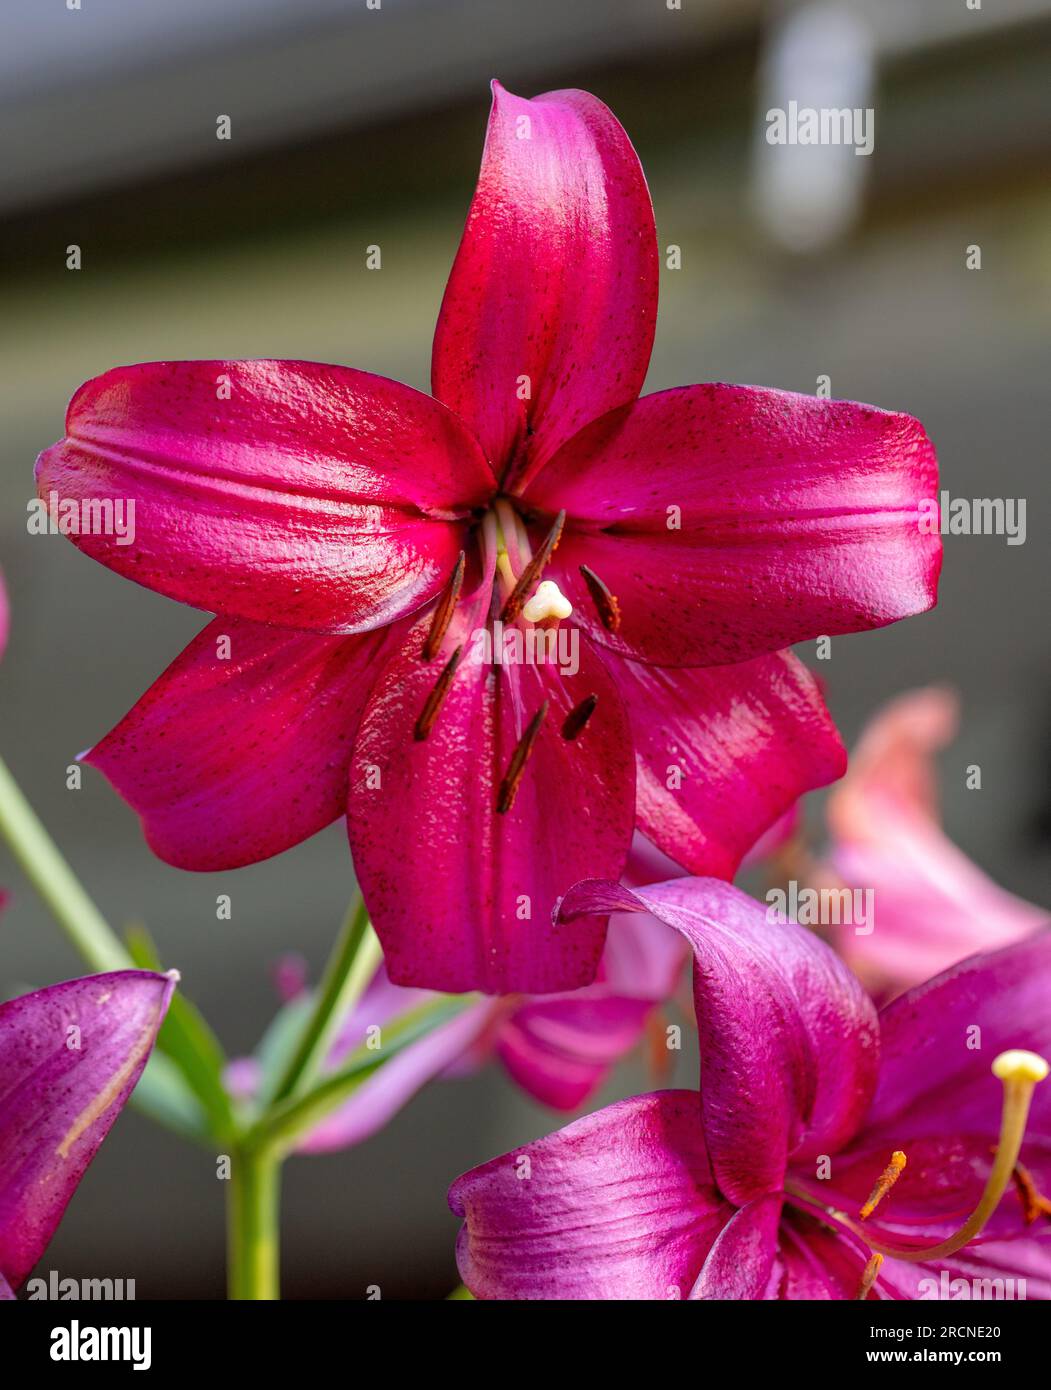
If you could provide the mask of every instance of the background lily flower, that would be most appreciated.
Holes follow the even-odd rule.
[[[972,953],[1008,944],[1051,922],[1048,911],[1018,898],[997,885],[947,837],[940,825],[936,754],[955,737],[959,721],[958,702],[949,690],[931,687],[906,693],[886,705],[868,725],[851,757],[848,772],[829,798],[826,815],[832,839],[827,854],[809,875],[814,885],[872,888],[875,930],[859,935],[849,926],[835,927],[835,944],[876,994],[891,994],[915,984]]]
[[[1028,1297],[1051,1297],[1051,1242],[1035,1197],[1051,1180],[1051,1087],[1033,1086],[1041,1058],[1009,1051],[1000,1085],[989,1066],[1009,1049],[1051,1050],[1051,933],[1044,932],[997,953],[974,957],[891,1004],[879,1017],[862,985],[828,946],[796,923],[769,923],[762,907],[728,885],[711,880],[681,880],[636,891],[594,882],[574,886],[561,907],[565,921],[590,912],[647,911],[683,933],[695,952],[695,995],[701,1054],[701,1092],[661,1092],[620,1102],[460,1177],[450,1190],[450,1206],[464,1221],[457,1250],[461,1277],[478,1298],[669,1298],[789,1299],[924,1296],[923,1279],[1022,1276]],[[988,1206],[979,1239],[968,1238],[967,1216]],[[1022,1153],[1015,1152],[1026,1122],[1017,1099],[1032,1100]],[[873,1282],[869,1255],[885,1254]],[[880,1177],[894,1157],[896,1182]]]
[[[7,643],[9,628],[9,606],[2,574],[0,572],[0,657],[2,657]]]
[[[525,1093],[553,1109],[572,1111],[585,1102],[607,1078],[614,1066],[637,1046],[655,1008],[673,995],[687,952],[679,935],[653,919],[633,914],[615,914],[610,920],[606,944],[596,982],[577,991],[539,997],[511,996],[478,1004],[437,1027],[397,1053],[297,1144],[297,1152],[316,1153],[346,1148],[376,1134],[427,1082],[470,1074],[495,1056]],[[346,1019],[325,1063],[333,1070],[365,1042],[368,1028],[384,1025],[435,1000],[435,993],[393,985],[382,964],[358,1005]],[[227,1083],[242,1099],[251,1099],[263,1079],[270,1038],[279,1035],[282,1015],[278,1015],[256,1057],[235,1059],[226,1070]],[[286,999],[286,1013],[308,997],[302,981]],[[285,962],[279,976],[285,983],[298,978]]]
[[[42,1255],[84,1173],[135,1086],[150,1055],[178,976],[130,970],[86,977],[51,986],[0,1005],[0,1298],[11,1298]]]
[[[219,614],[88,758],[142,816],[150,845],[166,861],[190,869],[228,868],[274,855],[347,812],[356,870],[394,982],[448,991],[561,992],[594,979],[606,930],[601,920],[553,931],[549,912],[560,893],[583,875],[620,876],[635,824],[690,871],[730,876],[750,844],[804,792],[840,774],[843,752],[812,677],[784,647],[803,638],[882,626],[934,604],[941,540],[920,530],[920,503],[936,493],[935,453],[920,424],[906,415],[753,387],[697,385],[639,398],[654,336],[659,265],[652,206],[637,156],[611,112],[591,95],[570,89],[523,101],[496,84],[481,172],[434,336],[431,397],[366,372],[302,362],[168,362],[118,368],[84,385],[69,404],[66,437],[37,461],[42,497],[136,499],[134,539],[75,533],[74,544],[115,571],[176,599]],[[524,638],[577,641],[573,662],[489,660],[499,624]]]

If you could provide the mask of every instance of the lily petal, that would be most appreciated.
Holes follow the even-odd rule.
[[[718,1195],[708,1163],[695,1092],[670,1091],[624,1100],[459,1177],[448,1193],[450,1208],[465,1221],[458,1240],[457,1261],[463,1282],[479,1299],[664,1299],[685,1297],[695,1282],[715,1237],[733,1211]]]
[[[841,1148],[857,1131],[875,1088],[880,1040],[874,1007],[857,980],[826,945],[795,923],[771,921],[759,904],[728,884],[712,879],[680,879],[633,891],[612,883],[586,882],[575,885],[562,902],[558,919],[573,922],[578,916],[616,911],[647,911],[684,934],[695,953],[694,991],[702,1062],[701,1093],[708,1146],[719,1188],[739,1206],[782,1187],[788,1161]]]
[[[645,397],[592,423],[566,444],[532,483],[525,499],[542,513],[564,508],[570,517],[551,571],[586,629],[603,645],[658,665],[687,666],[733,663],[807,639],[882,626],[933,606],[941,558],[941,536],[921,531],[921,503],[936,498],[937,472],[934,450],[919,422],[904,414],[755,387],[719,385],[685,387]],[[589,565],[619,601],[620,625],[614,634],[601,625],[578,568]]]
[[[758,1198],[738,1210],[724,1227],[711,1248],[700,1275],[690,1294],[692,1300],[725,1300],[740,1301],[763,1300],[768,1294],[778,1255],[778,1232],[783,1201],[778,1193]]]
[[[344,634],[375,628],[415,610],[440,590],[457,561],[470,508],[488,499],[495,482],[471,433],[437,401],[398,383],[351,369],[304,362],[157,362],[115,369],[81,387],[67,409],[67,437],[41,455],[36,466],[39,496],[68,505],[83,511],[102,499],[135,502],[129,535],[70,533],[75,545],[113,570],[170,597],[209,611],[287,626]]]
[[[141,817],[148,843],[160,858],[180,868],[195,870],[228,869],[263,860],[296,844],[345,814],[351,746],[364,703],[380,670],[389,635],[385,632],[342,637],[292,631],[225,617],[210,622],[122,720],[86,757]]]
[[[694,874],[732,878],[751,846],[808,791],[842,776],[847,756],[812,673],[788,651],[729,666],[670,671],[609,655],[606,660],[631,717],[638,775],[637,814],[640,829],[663,851]]]
[[[512,95],[494,81],[492,108],[477,188],[445,294],[434,340],[432,379],[434,393],[474,428],[490,460],[513,463],[503,485],[518,488],[534,467],[591,419],[637,396],[647,371],[656,318],[659,266],[652,207],[641,166],[625,132],[610,111],[590,93],[574,90],[554,91],[529,100]]]
[[[973,956],[898,998],[880,1013],[882,1060],[879,1085],[863,1136],[866,1146],[894,1135],[889,1152],[918,1137],[951,1133],[983,1135],[993,1144],[999,1131],[1002,1090],[989,1071],[995,1056],[1008,1049],[1026,1049],[1051,1059],[1051,1009],[1047,1008],[1051,978],[1051,929],[1045,929],[1022,941],[995,952]],[[1051,1134],[1051,1088],[1046,1083],[1035,1088],[1030,1113],[1029,1131],[1036,1136]],[[1029,1161],[1023,1145],[1022,1162]]]
[[[9,605],[2,575],[0,573],[0,657],[2,657],[7,644],[9,629]]]
[[[133,970],[82,978],[52,986],[0,1005],[0,1272],[11,1288],[18,1288],[46,1248],[77,1185],[138,1080],[151,1051],[174,988],[174,977]]]
[[[421,742],[413,731],[440,673],[419,658],[426,624],[418,625],[382,675],[366,708],[353,755],[348,823],[356,871],[394,983],[452,992],[546,993],[586,986],[595,976],[605,934],[602,922],[569,931],[554,928],[550,915],[562,891],[597,862],[618,876],[627,856],[634,820],[634,769],[629,728],[617,692],[596,654],[582,642],[578,673],[564,676],[556,665],[533,663],[495,667],[482,660],[471,639],[471,618],[459,613],[447,643],[461,643],[465,653],[431,730]],[[524,731],[546,700],[549,704],[510,811],[498,812],[498,792]],[[594,713],[580,737],[567,741],[560,731],[569,712],[590,693],[598,696]]]

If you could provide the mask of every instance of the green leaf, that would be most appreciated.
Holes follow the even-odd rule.
[[[236,1128],[232,1104],[222,1079],[227,1060],[222,1048],[200,1011],[177,989],[172,998],[167,1015],[159,1033],[157,1047],[178,1069],[192,1090],[205,1114],[208,1129],[215,1139],[227,1140]],[[162,967],[155,945],[144,926],[136,925],[126,931],[127,947],[139,968],[161,971]]]

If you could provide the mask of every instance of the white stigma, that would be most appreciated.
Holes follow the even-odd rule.
[[[559,621],[568,618],[572,612],[572,605],[562,593],[557,584],[551,580],[543,580],[538,586],[536,592],[525,604],[522,609],[522,616],[530,622],[539,623],[552,620]]]

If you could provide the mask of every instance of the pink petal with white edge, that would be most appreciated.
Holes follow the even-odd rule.
[[[133,970],[83,978],[52,986],[0,1005],[0,1275],[17,1290],[46,1248],[78,1183],[137,1082],[153,1047],[175,985],[175,977]]]
[[[807,792],[843,775],[847,756],[812,673],[789,651],[732,666],[667,670],[611,656],[606,659],[631,718],[638,776],[637,813],[639,827],[650,840],[693,874],[732,878],[749,848]]]
[[[394,982],[450,992],[480,989],[489,993],[550,993],[586,985],[594,979],[605,936],[604,922],[571,929],[553,926],[551,913],[562,892],[599,862],[615,877],[624,866],[634,824],[634,768],[628,724],[615,687],[595,653],[581,643],[579,672],[563,676],[558,665],[533,663],[495,667],[484,662],[474,641],[469,602],[459,611],[446,641],[446,655],[431,664],[419,659],[427,623],[418,624],[384,673],[366,707],[352,760],[348,822],[355,869]],[[550,706],[528,759],[511,810],[497,812],[498,794],[519,741],[545,700]],[[413,731],[451,648],[462,643],[465,653],[431,730],[422,741]],[[568,713],[591,693],[598,696],[594,713],[579,738],[566,740],[561,730]]]
[[[462,547],[470,508],[487,501],[495,482],[477,443],[461,422],[439,403],[407,386],[348,368],[303,362],[158,362],[115,369],[81,387],[67,409],[67,437],[41,455],[36,466],[40,497],[76,506],[104,499],[135,502],[130,544],[113,534],[70,534],[78,548],[125,577],[200,609],[287,626],[342,634],[375,628],[415,610],[442,589]]]
[[[477,188],[445,294],[435,335],[432,368],[433,391],[474,429],[498,470],[515,459],[504,486],[517,489],[535,466],[590,420],[638,395],[647,370],[655,326],[659,267],[652,207],[641,166],[627,136],[611,112],[591,94],[576,90],[554,91],[527,101],[493,83],[493,103]]]
[[[686,387],[647,396],[592,423],[561,449],[529,487],[525,500],[545,515],[565,508],[570,519],[551,570],[595,641],[656,665],[691,666],[733,663],[807,639],[882,626],[933,606],[941,560],[941,537],[921,531],[921,504],[938,495],[935,451],[919,422],[907,415],[756,387],[715,384]],[[601,624],[578,568],[589,565],[620,603],[620,627],[614,634]]]
[[[230,618],[217,618],[203,630],[112,731],[86,755],[86,762],[99,769],[142,819],[147,841],[160,859],[186,870],[219,870],[256,862],[291,847],[345,814],[351,747],[364,703],[381,669],[391,634],[385,631],[348,637],[296,632]]]
[[[461,1176],[449,1191],[449,1205],[464,1220],[457,1246],[457,1263],[464,1283],[478,1299],[551,1299],[648,1300],[686,1297],[695,1282],[713,1241],[733,1210],[718,1195],[707,1160],[697,1098],[694,1092],[670,1091],[624,1100]]]
[[[719,1188],[738,1205],[781,1188],[788,1161],[838,1149],[857,1132],[875,1088],[879,1054],[879,1031],[874,1007],[857,980],[826,945],[796,923],[771,921],[760,905],[732,886],[714,879],[682,879],[633,891],[612,883],[578,883],[564,898],[558,917],[571,923],[580,915],[646,910],[685,935],[695,954],[694,991],[702,1061],[701,1094],[708,1145]]]

